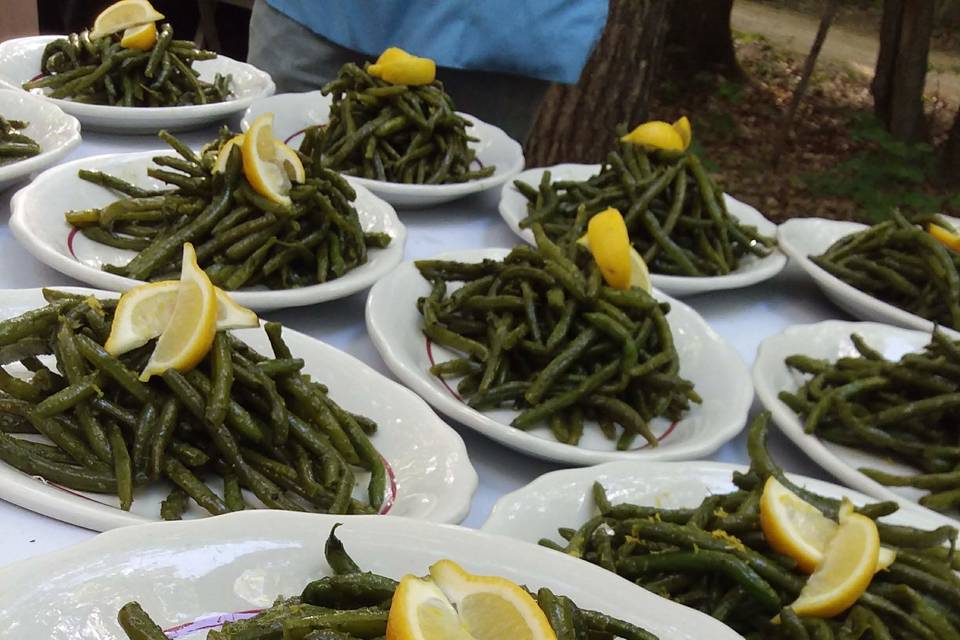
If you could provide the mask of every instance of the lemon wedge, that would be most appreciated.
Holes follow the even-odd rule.
[[[960,235],[957,234],[939,225],[931,223],[928,230],[929,233],[942,244],[951,249],[960,252]]]
[[[120,43],[123,48],[143,50],[150,50],[157,41],[157,30],[154,22],[150,22],[146,24],[125,29]]]
[[[523,640],[556,640],[556,636],[545,615],[531,595],[517,584],[500,577],[473,575],[452,561],[442,560],[431,566],[429,578],[423,579],[412,575],[403,578],[394,596],[389,614],[386,636],[387,640]]]
[[[652,288],[648,267],[640,254],[630,245],[628,233],[622,216],[617,209],[609,208],[594,215],[588,223],[587,233],[578,239],[578,243],[589,249],[598,265],[605,280],[610,286],[623,289],[633,286],[650,292]]]
[[[104,346],[107,352],[113,355],[121,355],[146,344],[150,340],[160,336],[172,317],[180,287],[180,281],[160,281],[139,286],[129,290],[122,295],[116,308],[110,334]],[[253,311],[239,305],[223,290],[215,287],[217,306],[216,331],[259,326],[259,319]]]
[[[219,149],[212,168],[212,173],[220,173],[224,172],[231,152],[233,148],[238,147],[242,150],[244,138],[244,134],[238,134],[229,140]]]
[[[867,517],[853,512],[852,507],[847,510],[841,510],[839,517],[840,522],[834,535],[828,540],[822,560],[790,607],[801,617],[834,617],[852,606],[867,589],[877,568],[880,554],[880,540],[875,522]]]
[[[184,243],[181,276],[174,306],[168,322],[160,335],[156,347],[139,378],[143,381],[172,368],[182,371],[190,370],[200,362],[209,350],[215,337],[218,308],[216,290],[206,273],[199,267],[193,246],[189,243]]]
[[[639,125],[625,135],[621,137],[621,141],[632,143],[655,149],[680,152],[686,150],[692,140],[692,129],[689,120],[684,116],[672,124],[662,121],[650,121]]]
[[[291,201],[288,194],[293,182],[303,182],[305,178],[305,170],[296,152],[274,137],[272,129],[273,113],[267,113],[257,117],[243,136],[242,144],[244,174],[255,191],[277,203],[289,205]]]
[[[824,515],[821,511],[798,496],[772,476],[765,483],[760,503],[760,523],[766,540],[772,549],[795,560],[799,570],[811,574],[823,560],[824,551],[829,541],[836,533],[837,523]],[[888,568],[896,559],[896,553],[893,549],[881,547],[875,572]],[[845,502],[841,512],[845,515],[853,511],[850,502]]]
[[[413,85],[423,85],[432,83],[436,76],[436,64],[432,59],[414,56],[397,47],[390,47],[382,53],[374,64],[368,66],[367,70],[372,75],[392,84]]]
[[[109,6],[96,17],[93,28],[90,33],[90,37],[94,39],[122,31],[129,28],[138,26],[164,19],[165,16],[157,11],[148,0],[121,0]]]

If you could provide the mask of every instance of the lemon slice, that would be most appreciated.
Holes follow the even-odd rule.
[[[501,577],[471,575],[451,560],[441,560],[430,567],[430,577],[425,579],[410,575],[403,578],[395,593],[389,614],[386,635],[386,640],[534,640],[556,640],[556,636],[545,615],[530,594],[518,585]]]
[[[671,124],[661,121],[649,121],[638,126],[627,134],[621,137],[622,141],[669,151],[683,151],[686,147],[682,134]]]
[[[617,209],[609,208],[594,215],[588,224],[587,234],[578,239],[578,243],[588,248],[599,266],[606,282],[612,287],[624,289],[630,287],[637,287],[649,292],[652,288],[649,271],[643,258],[630,244],[626,227],[622,217]]]
[[[256,192],[277,203],[289,205],[291,201],[288,195],[292,182],[301,182],[305,180],[305,172],[299,157],[295,152],[280,141],[275,139],[272,131],[273,113],[267,113],[257,117],[243,137],[242,143],[244,175]]]
[[[760,503],[760,522],[766,541],[774,550],[795,560],[799,569],[811,574],[822,561],[825,548],[837,529],[837,523],[824,515],[821,511],[798,496],[772,476],[765,483]],[[875,572],[887,569],[896,559],[896,553],[893,549],[881,547]],[[853,512],[853,506],[846,501],[840,513],[844,516]]]
[[[96,17],[93,28],[90,33],[90,37],[94,39],[115,33],[129,28],[164,19],[164,15],[156,11],[148,0],[121,0],[109,6]]]
[[[834,617],[852,606],[867,589],[877,568],[880,554],[880,540],[875,522],[867,517],[851,511],[840,513],[840,522],[835,533],[828,541],[820,564],[808,580],[797,599],[790,606],[800,617]]]
[[[223,144],[217,154],[212,170],[213,173],[220,173],[224,172],[231,152],[233,148],[239,146],[242,153],[242,147],[244,139],[244,134],[238,134]]]
[[[682,116],[671,125],[678,132],[683,144],[683,148],[685,149],[689,146],[692,139],[692,128],[689,120],[686,116]]]
[[[157,30],[154,21],[143,25],[125,29],[120,43],[122,47],[130,49],[150,50],[157,41]]]
[[[367,67],[368,73],[385,81],[392,84],[415,85],[423,85],[432,83],[436,76],[436,65],[434,60],[415,56],[397,47],[390,47],[381,54],[375,63]]]
[[[146,382],[152,376],[172,368],[182,371],[190,370],[200,362],[210,349],[216,333],[217,309],[217,297],[215,288],[204,271],[198,266],[194,249],[190,243],[184,243],[181,276],[176,299],[171,316],[159,337],[156,347],[139,379]]]
[[[931,223],[928,230],[930,234],[942,244],[955,251],[960,251],[960,235],[957,234],[939,225]]]
[[[139,286],[129,290],[122,295],[116,308],[110,334],[104,346],[109,354],[121,355],[146,344],[150,340],[160,336],[172,317],[179,291],[180,281],[160,281]],[[239,305],[223,290],[215,287],[217,306],[216,331],[259,326],[259,319],[253,311]]]

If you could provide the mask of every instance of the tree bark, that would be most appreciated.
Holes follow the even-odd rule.
[[[681,77],[690,77],[697,73],[706,71],[720,74],[730,78],[740,78],[744,75],[737,61],[733,40],[731,25],[732,0],[674,0],[669,16],[668,28],[664,50],[664,66]]]
[[[659,65],[666,30],[667,16],[672,0],[610,0],[609,17],[603,33],[584,69],[577,85],[554,85],[548,91],[539,109],[533,129],[525,148],[527,166],[540,166],[566,162],[594,163],[602,160],[611,147],[616,126],[622,122],[631,125],[646,119],[650,93]]]
[[[941,178],[947,184],[960,186],[960,110],[959,108],[953,125],[943,148],[941,163]]]
[[[934,3],[930,0],[884,0],[884,8],[881,26],[880,47],[874,78],[871,88],[874,97],[875,113],[890,133],[899,139],[910,142],[923,141],[928,134],[922,99],[926,77],[930,42],[934,21]]]

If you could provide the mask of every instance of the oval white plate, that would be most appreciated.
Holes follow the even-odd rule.
[[[755,389],[763,405],[769,410],[780,429],[811,458],[844,483],[883,500],[893,500],[931,514],[936,513],[914,503],[927,492],[905,487],[885,487],[860,472],[860,467],[870,467],[897,474],[918,473],[915,469],[880,455],[822,440],[804,432],[802,420],[777,397],[780,391],[795,391],[809,377],[791,369],[783,362],[787,356],[798,354],[830,361],[858,355],[849,337],[855,332],[863,337],[867,344],[881,352],[886,359],[897,360],[906,353],[921,351],[930,341],[930,334],[871,322],[849,322],[832,320],[813,324],[794,326],[767,338],[759,345],[753,371]]]
[[[21,244],[39,260],[69,276],[101,288],[123,291],[143,283],[137,280],[102,271],[102,264],[126,264],[136,253],[114,248],[88,240],[65,221],[64,214],[69,210],[101,207],[122,197],[108,189],[82,180],[77,175],[80,169],[101,170],[148,189],[162,188],[164,184],[147,176],[146,171],[155,156],[173,154],[169,149],[128,154],[113,154],[88,157],[66,163],[42,173],[30,184],[16,193],[11,202],[10,228]],[[346,296],[368,287],[398,264],[403,255],[407,232],[391,206],[359,185],[352,183],[357,192],[356,206],[364,231],[387,232],[393,239],[386,249],[371,249],[366,263],[329,282],[290,290],[248,289],[231,293],[238,303],[259,311],[313,304]]]
[[[747,287],[774,277],[786,266],[787,257],[775,249],[768,256],[761,258],[751,255],[743,258],[738,269],[730,274],[712,277],[689,277],[651,273],[651,281],[655,287],[672,296],[680,297],[715,291]],[[555,166],[527,169],[503,186],[499,203],[500,215],[514,233],[529,243],[534,244],[533,232],[528,229],[521,229],[520,222],[527,217],[527,200],[513,185],[513,180],[520,180],[537,188],[544,172],[550,171],[552,180],[572,180],[583,181],[597,174],[601,165],[591,164],[560,164]],[[777,225],[765,218],[757,209],[725,193],[726,204],[730,214],[745,224],[755,226],[761,234],[772,237],[776,235]]]
[[[60,640],[119,640],[127,638],[116,623],[116,613],[127,601],[136,600],[165,628],[188,624],[220,614],[256,610],[270,605],[280,595],[299,595],[307,583],[330,572],[323,555],[323,544],[332,525],[344,521],[337,533],[347,551],[362,568],[398,579],[407,574],[424,575],[431,564],[443,558],[453,559],[474,573],[502,576],[535,589],[544,586],[573,599],[580,607],[597,610],[643,627],[663,640],[737,640],[741,636],[706,615],[660,598],[603,569],[537,546],[468,529],[402,519],[361,516],[350,518],[282,512],[243,512],[195,522],[169,523],[116,530],[64,550],[11,565],[0,571],[0,636]],[[203,630],[176,636],[185,640],[201,640]]]
[[[782,250],[810,276],[827,297],[839,307],[858,319],[881,322],[932,332],[934,323],[879,299],[841,280],[815,264],[808,257],[823,254],[834,242],[843,237],[867,229],[867,225],[854,222],[840,221],[818,218],[795,218],[787,221],[778,227],[778,241]],[[960,333],[948,327],[941,326],[941,330],[960,338]],[[944,216],[947,220],[960,224],[960,220]]]
[[[355,179],[374,193],[397,207],[406,208],[424,208],[497,187],[511,179],[523,169],[524,159],[521,145],[496,126],[484,122],[469,114],[457,112],[461,116],[474,123],[466,132],[480,140],[470,144],[483,166],[495,165],[496,169],[492,176],[463,183],[432,185],[404,184],[361,178]],[[322,95],[320,91],[282,94],[256,101],[244,114],[241,127],[245,131],[256,117],[264,113],[271,112],[275,114],[274,131],[278,138],[291,139],[291,144],[299,147],[299,137],[295,136],[307,127],[328,122],[331,99]]]
[[[669,508],[688,508],[698,506],[707,495],[727,493],[735,489],[732,479],[733,471],[746,471],[746,466],[715,462],[699,461],[695,462],[656,462],[642,463],[614,462],[589,468],[562,470],[544,474],[529,484],[499,499],[480,530],[531,542],[544,538],[560,541],[557,531],[558,527],[575,527],[597,514],[591,492],[593,482],[601,482],[613,503],[625,502]],[[946,517],[910,505],[883,520],[892,524],[902,524],[931,530],[945,524],[956,525]],[[831,483],[788,473],[793,481],[820,495],[835,498],[849,497],[857,505],[874,501],[865,495]]]
[[[329,387],[331,397],[346,409],[366,416],[376,421],[380,427],[371,440],[390,468],[391,494],[382,512],[392,515],[448,523],[459,523],[467,514],[478,480],[460,436],[446,424],[417,396],[352,356],[292,329],[284,329],[283,335],[294,355],[305,360],[304,371]],[[170,488],[159,482],[137,490],[131,513],[121,511],[116,496],[67,490],[27,475],[0,460],[0,497],[30,510],[80,526],[100,531],[135,524],[160,520],[159,509]],[[8,318],[45,304],[40,289],[0,290],[0,318]],[[261,329],[244,329],[232,333],[262,353],[271,354],[269,342]],[[80,288],[60,287],[65,290],[105,297],[115,297],[116,293]],[[184,518],[204,518],[207,513],[192,503]]]
[[[64,113],[57,106],[22,91],[10,89],[0,89],[0,115],[8,119],[22,120],[28,122],[27,126],[22,132],[38,143],[42,153],[26,159],[6,164],[0,165],[0,191],[33,173],[41,171],[55,164],[81,142],[80,125],[77,119]]]
[[[371,289],[366,305],[366,320],[368,332],[375,346],[392,372],[405,384],[418,393],[440,412],[510,447],[541,458],[585,466],[619,459],[642,460],[666,460],[689,459],[707,456],[739,433],[744,426],[753,396],[753,390],[746,367],[733,347],[712,330],[696,312],[683,303],[655,291],[656,298],[670,303],[671,310],[667,317],[680,358],[680,375],[693,382],[704,402],[700,405],[695,405],[674,425],[662,417],[652,421],[651,428],[661,441],[659,446],[620,451],[595,428],[587,427],[579,447],[557,442],[546,426],[524,431],[508,425],[517,412],[507,408],[480,412],[463,403],[439,378],[430,374],[431,358],[439,362],[454,357],[453,352],[437,345],[429,346],[421,331],[422,321],[415,305],[417,298],[429,294],[430,288],[412,262],[405,262]],[[443,254],[436,258],[476,262],[486,258],[501,259],[508,253],[508,249],[485,249]]]
[[[221,55],[214,59],[197,61],[193,64],[203,80],[212,81],[216,73],[232,75],[232,98],[220,103],[171,107],[128,107],[85,104],[63,99],[47,98],[66,112],[77,117],[86,128],[117,133],[156,133],[159,129],[179,130],[192,128],[219,121],[246,108],[256,99],[271,95],[275,90],[275,85],[268,74],[248,64]],[[40,62],[43,50],[48,42],[64,36],[44,35],[13,39],[0,43],[0,81],[17,89],[40,73]],[[41,89],[33,92],[44,96]]]

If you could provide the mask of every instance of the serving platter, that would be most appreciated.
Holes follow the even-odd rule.
[[[155,134],[159,129],[178,130],[194,128],[223,120],[246,109],[254,100],[271,95],[276,90],[270,75],[253,66],[219,54],[215,59],[195,61],[194,66],[201,80],[212,81],[216,74],[231,75],[233,97],[223,102],[206,104],[169,107],[132,107],[86,104],[64,99],[46,97],[43,90],[37,89],[30,92],[52,102],[65,112],[77,117],[84,127],[106,132],[129,134]],[[0,43],[0,84],[17,89],[40,73],[40,61],[45,46],[50,42],[66,36],[56,35],[43,35],[11,39]]]
[[[881,322],[928,332],[933,330],[935,323],[879,299],[845,282],[815,264],[809,257],[821,254],[842,237],[865,230],[868,226],[860,223],[816,218],[797,218],[786,221],[778,228],[778,241],[782,250],[811,277],[824,294],[839,307],[856,318],[869,321]],[[956,338],[960,338],[960,332],[941,325],[940,329]],[[960,225],[960,220],[944,216],[949,221]]]
[[[930,516],[939,514],[915,503],[925,492],[908,487],[886,487],[860,472],[859,468],[866,467],[896,474],[918,473],[916,469],[877,454],[829,442],[804,432],[802,419],[777,397],[780,391],[796,391],[808,377],[788,367],[784,361],[788,356],[800,354],[833,362],[842,357],[854,357],[859,355],[850,338],[855,332],[887,359],[895,361],[907,353],[921,351],[930,342],[930,333],[900,328],[878,323],[830,320],[813,324],[792,326],[780,333],[767,338],[760,344],[753,368],[753,379],[758,397],[771,414],[779,428],[814,461],[845,484],[882,500],[893,500]]]
[[[492,176],[466,182],[434,185],[393,183],[364,178],[354,178],[357,182],[388,202],[400,208],[425,208],[498,187],[511,179],[523,169],[524,161],[521,145],[502,130],[469,114],[458,112],[458,114],[473,123],[466,133],[480,140],[470,143],[483,167],[493,165],[497,168]],[[319,91],[281,94],[255,101],[247,110],[242,121],[242,127],[245,131],[257,116],[271,111],[274,115],[274,131],[277,137],[283,139],[296,148],[302,139],[302,132],[307,127],[327,123],[331,100]]]
[[[29,176],[54,165],[81,143],[80,125],[77,119],[66,114],[55,105],[43,99],[18,90],[10,89],[0,89],[0,116],[8,119],[27,121],[27,127],[21,131],[40,145],[41,153],[32,157],[0,165],[0,191]]]
[[[671,309],[667,317],[680,358],[680,375],[693,382],[704,402],[700,405],[695,405],[675,424],[659,417],[649,425],[659,440],[659,446],[617,451],[614,443],[592,428],[586,428],[579,447],[557,442],[546,426],[525,430],[516,429],[509,424],[517,412],[507,409],[477,411],[463,402],[453,389],[429,372],[430,365],[455,357],[452,351],[428,342],[421,332],[422,320],[416,308],[416,298],[430,294],[430,284],[423,279],[412,262],[404,262],[372,288],[367,300],[366,321],[369,335],[388,367],[401,381],[419,394],[440,412],[507,446],[541,458],[579,465],[595,464],[618,459],[630,459],[635,461],[690,459],[707,456],[740,432],[744,425],[754,392],[746,367],[733,347],[718,335],[691,307],[658,291],[654,291],[655,298],[669,303]],[[504,258],[509,249],[483,249],[443,254],[435,258],[470,262]]]
[[[750,286],[774,277],[786,266],[787,258],[780,251],[774,250],[763,258],[751,255],[743,258],[738,269],[726,275],[707,277],[680,276],[651,273],[652,285],[669,295],[680,297]],[[528,216],[527,200],[513,185],[514,180],[537,186],[545,172],[550,171],[553,180],[567,180],[584,181],[600,172],[601,165],[568,163],[525,170],[503,186],[498,207],[501,216],[513,232],[528,243],[535,243],[532,230],[520,227],[520,222]],[[776,235],[777,225],[767,219],[755,208],[734,198],[728,194],[723,194],[729,213],[743,223],[755,226],[761,234],[772,237]]]
[[[467,515],[478,481],[461,437],[411,391],[387,378],[359,360],[320,341],[290,329],[285,329],[283,334],[294,356],[306,360],[303,371],[329,387],[330,396],[347,410],[365,415],[378,423],[379,429],[370,439],[387,463],[389,480],[386,501],[380,513],[447,523],[458,523]],[[117,496],[71,491],[26,474],[0,461],[0,498],[47,516],[91,529],[102,530],[159,520],[160,503],[171,489],[163,483],[155,483],[137,489],[131,512],[121,511]],[[45,304],[40,289],[0,290],[0,318],[5,319]],[[261,328],[232,331],[234,335],[262,353],[271,353],[270,343]],[[72,287],[65,290],[101,297],[116,297],[117,293]],[[206,512],[192,504],[184,518],[206,518]],[[357,496],[361,495],[370,475],[357,473]],[[9,372],[15,375],[19,372],[10,365]]]
[[[171,154],[169,149],[136,153],[93,156],[60,165],[41,174],[30,184],[16,193],[11,202],[10,228],[21,244],[40,261],[63,273],[93,286],[122,292],[142,282],[104,271],[100,267],[105,264],[126,264],[136,253],[111,247],[90,240],[65,221],[64,214],[71,210],[101,207],[118,199],[118,195],[110,190],[80,179],[77,172],[81,169],[97,170],[118,176],[142,188],[155,189],[166,185],[146,175],[147,168],[153,166],[152,157]],[[321,284],[286,290],[258,287],[232,292],[233,298],[240,304],[259,311],[314,304],[343,297],[361,291],[392,270],[402,260],[407,232],[391,206],[351,179],[357,194],[354,204],[364,230],[388,233],[393,240],[385,249],[370,249],[367,262],[340,277]]]
[[[660,598],[607,571],[537,546],[472,530],[405,519],[364,516],[349,518],[281,512],[242,512],[204,520],[127,528],[109,532],[76,546],[0,569],[0,636],[70,640],[122,640],[126,638],[115,621],[118,608],[135,599],[176,639],[199,640],[216,623],[269,606],[280,595],[298,595],[308,582],[330,572],[323,558],[323,542],[334,523],[345,522],[336,532],[360,568],[398,579],[409,573],[423,575],[431,563],[444,558],[453,559],[474,573],[502,576],[535,589],[543,585],[573,599],[580,607],[597,610],[641,626],[664,640],[736,640],[741,636],[704,614]]]

